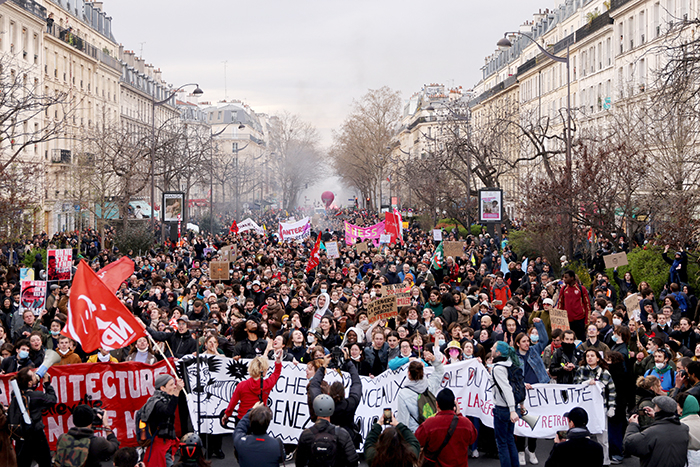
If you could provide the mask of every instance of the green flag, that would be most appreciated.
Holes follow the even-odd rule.
[[[431,260],[431,267],[435,269],[442,269],[444,264],[444,260],[443,243],[441,242],[437,248]]]

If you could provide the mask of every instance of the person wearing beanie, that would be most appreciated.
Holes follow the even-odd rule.
[[[463,416],[455,401],[455,394],[448,388],[444,388],[436,396],[438,411],[436,415],[425,420],[416,430],[415,435],[423,449],[426,457],[444,467],[468,467],[469,446],[476,441],[478,434],[476,429],[470,420]],[[447,444],[436,454],[438,450],[451,431],[451,436]],[[456,426],[452,429],[453,420],[456,419]]]
[[[680,394],[677,399],[678,405],[681,409],[681,422],[689,427],[688,464],[689,467],[693,467],[700,466],[700,415],[697,414],[700,412],[700,405],[694,396],[686,394]]]
[[[99,417],[102,429],[106,436],[104,437],[95,435],[93,424],[96,418],[96,414],[90,406],[84,405],[78,405],[73,410],[72,418],[74,426],[58,437],[56,454],[54,460],[54,465],[81,465],[85,467],[100,467],[101,463],[110,460],[119,447],[119,442],[111,429],[109,417],[104,413]]]
[[[173,453],[178,447],[177,438],[174,425],[176,412],[178,405],[179,394],[184,386],[184,382],[168,374],[161,374],[155,378],[154,385],[155,391],[141,410],[141,420],[149,425],[151,432],[155,434],[152,442],[147,448],[144,454],[144,462],[147,467],[164,467],[172,465]]]
[[[603,465],[604,456],[601,444],[592,439],[592,435],[587,428],[588,416],[586,410],[580,407],[576,407],[564,415],[568,420],[569,429],[564,439],[559,438],[558,433],[555,437],[555,443],[548,459],[545,464],[545,467],[599,467]]]
[[[648,415],[654,417],[654,422],[641,432],[637,414],[631,415],[624,439],[624,452],[640,458],[640,467],[685,467],[687,460],[687,453],[690,439],[688,426],[681,423],[677,411],[678,403],[668,396],[657,396],[652,399],[653,407],[644,408]]]

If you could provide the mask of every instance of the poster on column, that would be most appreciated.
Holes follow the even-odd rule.
[[[45,309],[47,284],[45,281],[35,281],[21,281],[20,308],[20,312],[22,313],[26,310],[31,310],[36,317],[40,314],[41,310]]]
[[[72,279],[72,249],[49,249],[47,253],[47,279],[49,282],[56,281],[67,281]]]
[[[593,433],[603,432],[605,416],[600,385],[572,385],[536,384],[527,394],[525,405],[529,412],[528,423],[521,419],[515,426],[515,435],[537,438],[553,438],[557,430],[568,430],[568,421],[563,415],[575,407],[583,407],[589,414],[589,430]],[[197,382],[197,363],[193,356],[184,357],[181,362],[185,369],[187,387],[191,388],[193,397],[189,398],[189,408],[195,425],[197,418],[197,395],[201,399],[202,432],[219,434],[232,432],[220,424],[221,415],[228,405],[236,385],[248,377],[247,370],[248,361],[237,361],[220,356],[202,355],[200,359],[199,386]],[[302,431],[312,425],[308,414],[306,366],[285,362],[280,376],[270,395],[269,405],[272,411],[273,418],[269,431],[286,443],[296,444]],[[441,380],[441,386],[450,388],[455,394],[464,415],[477,417],[488,426],[493,427],[493,395],[487,369],[475,359],[444,366],[446,371]],[[355,416],[364,439],[384,408],[390,407],[396,412],[398,408],[397,394],[404,386],[407,380],[407,365],[395,371],[387,370],[375,378],[361,377],[362,387],[362,397]],[[343,382],[348,394],[350,383],[349,374],[328,371],[324,379],[330,383],[339,380]],[[426,368],[426,374],[429,378],[434,368]],[[268,376],[272,374],[274,365],[270,364]]]
[[[110,418],[113,430],[122,447],[137,446],[134,421],[136,411],[140,409],[154,392],[154,381],[157,376],[170,372],[165,361],[152,365],[134,362],[114,363],[96,363],[76,364],[51,367],[48,372],[51,378],[51,385],[57,395],[57,404],[43,412],[42,417],[51,450],[55,450],[58,437],[73,426],[72,413],[76,406],[87,403],[93,407],[103,409]],[[10,403],[9,397],[10,391],[9,381],[15,374],[0,375],[0,403],[6,406]]]

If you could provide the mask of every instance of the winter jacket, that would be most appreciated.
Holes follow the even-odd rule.
[[[343,370],[349,372],[351,381],[348,397],[335,404],[335,409],[331,419],[331,423],[345,429],[351,436],[354,439],[358,432],[355,426],[354,417],[362,396],[362,384],[359,373],[356,368],[352,363],[346,362],[344,366]],[[312,401],[317,396],[322,394],[321,383],[325,376],[326,367],[321,367],[316,372],[309,385],[309,390]],[[356,445],[359,446],[359,439]]]
[[[512,389],[508,377],[508,368],[513,364],[511,360],[500,356],[494,359],[494,365],[489,380],[489,386],[492,390],[494,405],[503,408],[508,408],[510,412],[515,411],[516,404]]]
[[[445,467],[466,467],[470,445],[476,441],[478,433],[471,421],[462,415],[458,415],[458,423],[453,435],[447,444],[440,453],[437,459],[440,466]],[[427,451],[435,451],[440,447],[455,416],[454,410],[442,410],[434,416],[426,420],[416,431],[415,435],[421,446]]]
[[[440,385],[445,372],[441,354],[436,345],[435,350],[435,359],[433,371],[429,376],[424,376],[422,380],[413,381],[407,378],[398,393],[398,409],[396,417],[398,421],[409,427],[410,430],[414,432],[419,427],[418,420],[419,416],[418,407],[418,396],[429,389],[432,394],[437,395],[440,389]]]
[[[540,340],[537,344],[531,345],[527,353],[523,355],[516,351],[523,364],[523,371],[525,375],[525,382],[532,384],[540,383],[544,384],[549,383],[550,379],[540,355],[545,347],[547,346],[548,341],[546,329],[542,321],[535,323],[535,324]],[[537,379],[528,381],[528,373],[526,365],[530,367],[536,376]]]
[[[284,464],[285,456],[285,451],[282,443],[277,439],[267,434],[260,435],[248,434],[250,425],[249,414],[247,413],[237,424],[233,433],[234,445],[240,467],[278,467]]]
[[[164,341],[168,343],[169,349],[166,348],[166,355],[175,357],[179,359],[186,355],[195,353],[197,344],[196,340],[192,336],[189,332],[181,333],[179,331],[173,332],[159,332],[147,327],[146,330],[156,341]],[[171,349],[173,355],[169,355]]]
[[[237,384],[230,401],[224,413],[230,418],[237,405],[239,405],[237,413],[240,418],[247,413],[255,404],[261,400],[261,384],[260,379],[249,378]],[[273,373],[267,379],[263,379],[262,386],[262,401],[266,403],[270,393],[280,377],[282,368],[282,363],[276,361]]]
[[[155,398],[155,404],[152,404],[151,410],[145,410],[142,414],[142,418],[146,420],[152,431],[156,433],[156,436],[165,439],[177,439],[174,425],[175,415],[178,405],[178,396],[170,395],[158,389],[156,390],[151,398]],[[143,406],[148,408],[148,405]]]
[[[382,426],[375,422],[364,443],[364,451],[365,457],[368,467],[372,467],[372,462],[376,454],[376,450],[374,446],[382,432]],[[408,444],[415,454],[417,459],[419,457],[421,446],[415,435],[402,423],[398,423],[395,428]]]
[[[384,343],[382,347],[379,350],[379,357],[383,368],[386,369],[388,364],[388,353],[389,347],[387,343]],[[365,360],[369,365],[371,369],[374,366],[375,354],[373,345],[370,345],[364,349],[365,356]],[[373,376],[378,376],[377,374]]]
[[[82,363],[80,357],[72,350],[70,350],[63,356],[60,351],[58,353],[61,357],[61,361],[55,364],[57,366],[72,364]]]
[[[587,365],[586,365],[577,369],[574,379],[574,384],[580,384],[590,382],[591,379],[603,383],[603,388],[602,394],[606,409],[615,408],[616,404],[616,389],[610,373],[598,365],[595,369]]]
[[[70,436],[77,440],[90,438],[90,442],[88,450],[88,456],[86,462],[83,467],[100,467],[102,463],[110,460],[119,447],[120,443],[112,431],[107,432],[107,437],[95,436],[93,429],[85,427],[74,427],[69,429],[67,433],[60,435],[59,438],[66,436]]]
[[[575,356],[575,350],[570,354],[566,354],[562,346],[554,352],[549,370],[552,377],[556,379],[556,384],[573,384],[578,364]],[[563,365],[568,363],[574,363],[574,369],[570,371],[563,370]]]
[[[328,432],[334,429],[337,440],[336,458],[335,467],[357,467],[359,462],[359,456],[349,434],[343,429],[334,425],[323,419],[319,419],[315,425],[319,432]],[[295,467],[315,466],[314,459],[311,458],[311,448],[315,438],[314,434],[310,429],[306,429],[302,433],[299,439],[296,454]]]
[[[681,423],[676,415],[655,420],[651,425],[642,431],[638,423],[629,423],[624,438],[624,452],[639,457],[641,467],[685,467],[687,460],[687,454],[689,442],[689,427]]]
[[[548,459],[545,464],[545,467],[602,467],[604,458],[603,453],[603,447],[597,442],[589,438],[592,434],[585,428],[575,428],[568,430],[567,440],[554,445]]]
[[[512,299],[512,293],[510,288],[507,283],[503,282],[501,286],[494,285],[490,293],[491,301],[498,300],[502,302],[493,306],[497,309],[501,312],[508,300]]]
[[[662,389],[667,392],[672,389],[675,385],[675,371],[671,366],[667,364],[664,368],[660,370],[655,366],[651,369],[646,371],[644,374],[645,377],[650,375],[656,377],[660,380]]]

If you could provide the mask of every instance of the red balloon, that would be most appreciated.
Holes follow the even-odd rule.
[[[334,199],[334,195],[333,193],[329,191],[324,191],[321,196],[321,200],[325,203],[326,208],[329,208],[332,203]]]

